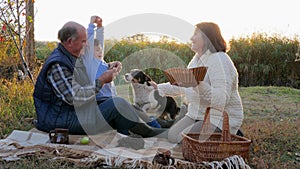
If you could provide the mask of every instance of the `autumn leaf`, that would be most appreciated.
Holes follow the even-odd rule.
[[[3,24],[2,29],[4,31],[8,30],[7,29],[5,24]]]
[[[4,37],[1,36],[0,38],[0,42],[4,42]]]
[[[257,145],[255,145],[254,148],[254,152],[256,152],[260,150],[260,147]]]

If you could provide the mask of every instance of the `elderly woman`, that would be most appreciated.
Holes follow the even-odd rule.
[[[161,94],[174,96],[185,95],[188,105],[188,110],[185,116],[169,129],[168,138],[170,142],[180,142],[182,138],[181,132],[187,132],[191,131],[195,132],[199,132],[204,118],[204,114],[207,107],[211,107],[210,114],[210,120],[216,132],[220,132],[222,128],[223,117],[222,112],[227,110],[229,117],[230,130],[232,134],[243,135],[239,130],[243,120],[243,108],[241,99],[238,90],[238,73],[230,57],[226,54],[227,46],[222,36],[219,28],[217,24],[209,22],[204,22],[196,25],[194,32],[191,38],[192,44],[191,49],[196,53],[187,66],[189,68],[204,66],[208,67],[206,76],[196,87],[183,87],[172,85],[169,83],[158,84],[157,87]]]

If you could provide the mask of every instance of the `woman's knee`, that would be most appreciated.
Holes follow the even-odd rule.
[[[182,137],[181,136],[181,132],[180,132],[173,130],[170,129],[168,133],[168,141],[172,143],[179,143],[180,142]]]
[[[192,124],[194,124],[194,120],[187,116],[185,116],[171,127],[168,134],[168,139],[170,142],[177,143],[181,142],[182,138],[183,138],[182,133],[182,132],[186,132],[190,130]]]

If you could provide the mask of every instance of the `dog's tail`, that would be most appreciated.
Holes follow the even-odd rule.
[[[170,113],[171,119],[175,119],[177,115],[181,114],[180,113],[180,109],[181,111],[180,107],[176,107],[176,111],[174,113]]]
[[[176,108],[177,112],[176,110],[177,114],[178,115],[181,109],[182,108],[178,107]]]

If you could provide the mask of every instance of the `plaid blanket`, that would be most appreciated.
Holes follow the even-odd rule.
[[[119,140],[128,137],[118,133],[115,131],[89,136],[91,140],[88,145],[83,145],[79,142],[83,135],[69,135],[69,144],[53,144],[49,142],[49,134],[33,129],[28,131],[15,130],[5,139],[0,140],[0,158],[7,161],[17,160],[23,157],[35,155],[38,156],[46,156],[50,159],[57,159],[69,161],[84,166],[104,166],[130,168],[219,168],[234,166],[231,168],[250,168],[241,157],[235,156],[230,157],[220,162],[212,162],[194,163],[186,161],[183,159],[181,151],[181,146],[177,144],[173,144],[162,138],[143,138],[144,142],[144,149],[136,149],[120,146]],[[159,147],[171,150],[172,156],[175,160],[175,165],[165,166],[158,164],[153,164],[152,161]]]

